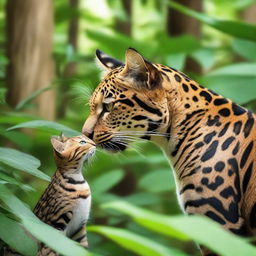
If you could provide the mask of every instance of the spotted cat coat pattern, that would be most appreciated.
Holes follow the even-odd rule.
[[[98,144],[109,151],[120,151],[125,149],[130,141],[139,138],[145,139],[155,142],[166,154],[175,170],[178,199],[182,209],[188,214],[195,214],[204,215],[217,222],[232,233],[243,236],[252,236],[256,234],[256,180],[255,157],[256,144],[255,115],[250,111],[242,107],[214,92],[200,85],[181,72],[167,66],[159,64],[153,64],[144,59],[138,52],[131,48],[127,50],[125,65],[98,50],[96,56],[107,72],[90,99],[90,113],[83,127],[83,133],[92,138]],[[206,249],[202,249],[202,255],[215,255]]]

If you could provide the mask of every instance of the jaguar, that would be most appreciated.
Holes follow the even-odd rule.
[[[97,50],[96,57],[105,71],[104,77],[90,98],[90,113],[83,126],[83,133],[93,139],[96,144],[112,152],[124,151],[132,141],[140,139],[150,140],[158,145],[165,153],[174,170],[179,204],[185,213],[203,215],[222,225],[228,231],[240,236],[252,236],[256,234],[256,190],[255,179],[256,175],[255,162],[256,139],[255,122],[255,116],[252,112],[224,97],[204,87],[176,69],[160,64],[155,64],[150,62],[134,49],[130,48],[126,50],[125,64]],[[205,248],[201,248],[203,256],[217,255]]]

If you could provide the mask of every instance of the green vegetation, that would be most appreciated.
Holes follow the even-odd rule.
[[[123,61],[125,50],[129,47],[134,47],[150,60],[180,69],[205,86],[255,111],[256,107],[256,26],[243,21],[240,14],[256,1],[235,0],[231,1],[203,0],[204,12],[200,13],[170,1],[145,0],[133,0],[130,18],[121,1],[104,0],[100,1],[81,1],[78,10],[70,8],[66,0],[54,1],[55,18],[54,23],[54,43],[53,54],[56,67],[55,79],[52,84],[35,92],[12,107],[4,100],[7,93],[6,70],[8,60],[5,47],[6,37],[0,34],[0,197],[0,247],[8,244],[26,256],[35,255],[36,244],[27,231],[39,240],[44,242],[63,255],[112,255],[172,256],[199,255],[199,251],[191,240],[203,244],[222,256],[245,255],[256,256],[256,250],[247,240],[239,238],[227,233],[216,224],[207,219],[195,216],[183,216],[176,200],[175,183],[167,161],[160,150],[150,143],[140,142],[126,152],[115,155],[110,155],[99,149],[96,157],[90,166],[86,166],[84,173],[92,189],[93,200],[91,219],[88,224],[89,252],[40,221],[33,215],[32,210],[46,186],[55,169],[50,141],[50,136],[62,132],[69,137],[79,133],[89,110],[87,103],[90,93],[100,81],[100,72],[94,61],[94,54],[96,47]],[[200,21],[202,28],[202,35],[198,38],[185,34],[173,37],[166,32],[167,7],[171,7]],[[55,121],[44,120],[32,112],[36,107],[35,98],[49,90],[57,90],[57,109],[58,115]],[[78,46],[77,52],[67,40],[67,29],[70,19],[78,16],[79,23]],[[200,73],[186,68],[186,57],[192,58],[200,67]],[[65,69],[69,63],[75,63],[77,71],[68,78],[65,74]],[[119,28],[118,23],[128,23],[131,18],[131,32],[125,33]],[[0,10],[0,29],[5,27],[5,10]]]

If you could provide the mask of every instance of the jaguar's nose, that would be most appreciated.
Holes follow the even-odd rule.
[[[88,137],[92,139],[93,133],[94,128],[97,121],[97,118],[94,116],[89,116],[85,122],[82,129],[82,133]]]

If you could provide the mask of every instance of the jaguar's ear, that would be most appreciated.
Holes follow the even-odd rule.
[[[124,64],[120,61],[109,56],[103,52],[97,49],[96,52],[96,60],[98,60],[98,62],[104,69],[105,70],[109,71],[115,68],[122,66],[124,66]]]
[[[161,77],[158,70],[149,62],[143,58],[141,54],[138,53],[135,49],[131,48],[129,48],[126,52],[126,57],[125,66],[121,73],[120,74],[120,78],[126,80],[129,84],[133,85],[138,89],[152,89],[156,87],[161,84],[160,83]]]
[[[55,151],[56,151],[61,154],[64,150],[64,144],[66,143],[61,142],[59,139],[59,137],[53,136],[51,138],[51,143]]]

